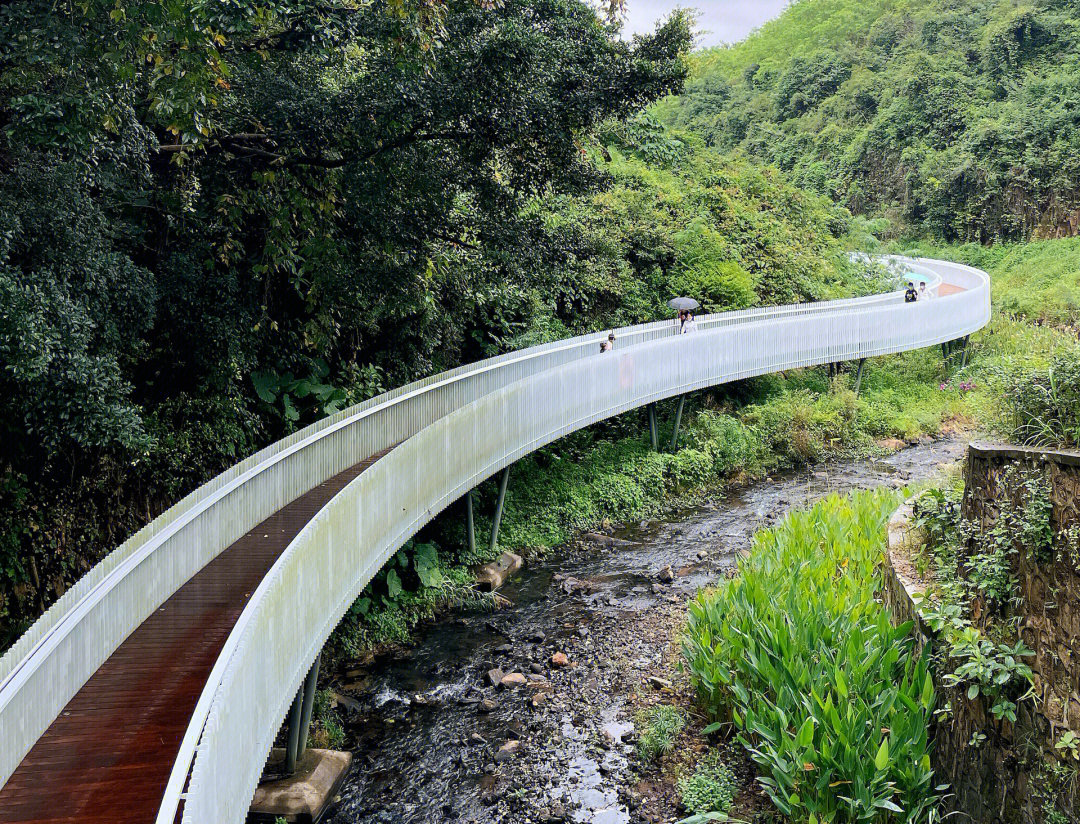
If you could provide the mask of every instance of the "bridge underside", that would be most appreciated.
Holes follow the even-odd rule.
[[[0,821],[42,824],[148,824],[154,821],[170,773],[199,696],[229,634],[255,588],[291,540],[328,501],[384,453],[349,468],[289,504],[240,538],[177,591],[118,648],[71,700],[0,791]]]

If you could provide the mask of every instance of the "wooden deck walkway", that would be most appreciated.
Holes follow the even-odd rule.
[[[0,793],[0,822],[30,824],[152,824],[187,726],[212,667],[251,594],[290,541],[329,500],[385,452],[348,469],[279,510],[230,546],[178,590],[118,648],[74,697],[23,760]]]

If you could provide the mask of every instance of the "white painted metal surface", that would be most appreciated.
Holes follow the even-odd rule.
[[[933,286],[939,276],[966,291],[925,304],[905,305],[899,292],[859,299],[745,310],[701,318],[694,334],[676,337],[671,320],[618,330],[615,353],[598,353],[605,331],[509,354],[424,379],[328,418],[258,453],[197,490],[126,542],[65,594],[0,661],[0,782],[5,781],[64,705],[132,631],[205,564],[261,520],[336,473],[394,444],[401,444],[353,481],[297,536],[255,592],[226,645],[199,702],[161,808],[159,820],[172,822],[190,766],[183,821],[242,821],[273,735],[309,664],[351,602],[390,555],[425,523],[468,489],[521,456],[569,432],[640,405],[695,389],[767,372],[924,347],[970,334],[989,320],[989,282],[985,273],[955,264],[903,260],[905,266]]]

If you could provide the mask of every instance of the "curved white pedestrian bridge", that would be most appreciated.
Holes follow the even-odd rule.
[[[370,400],[273,444],[204,485],[136,534],[77,583],[0,660],[0,822],[243,822],[275,735],[320,649],[353,600],[394,552],[440,511],[519,458],[577,429],[659,400],[754,375],[922,348],[965,338],[990,320],[990,288],[985,272],[939,261],[899,259],[914,277],[939,285],[939,298],[911,305],[899,291],[865,298],[745,310],[704,317],[693,334],[677,336],[671,320],[618,330],[614,352],[599,352],[606,331],[519,351],[436,375]]]

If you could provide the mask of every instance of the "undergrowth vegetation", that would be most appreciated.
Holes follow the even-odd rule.
[[[962,490],[955,487],[927,488],[915,503],[915,525],[923,530],[927,540],[916,559],[916,566],[930,581],[919,609],[943,641],[939,665],[948,684],[963,691],[969,701],[982,697],[993,717],[1016,723],[1018,704],[1034,696],[1033,672],[1026,662],[1034,652],[1020,640],[1018,621],[1022,599],[1017,573],[1019,555],[1026,552],[1037,564],[1053,563],[1060,543],[1068,554],[1071,536],[1055,536],[1051,522],[1051,490],[1043,473],[1011,464],[1001,473],[998,512],[993,524],[986,527],[962,518],[960,504]]]
[[[683,809],[691,814],[700,815],[710,813],[727,814],[739,790],[740,784],[736,775],[724,761],[722,753],[714,750],[701,759],[692,774],[678,779],[677,787]]]
[[[721,151],[735,150],[780,168],[800,187],[830,196],[857,214],[889,219],[888,230],[981,242],[1073,235],[1079,170],[1075,161],[1079,113],[1076,7],[1073,1],[991,2],[984,0],[800,0],[743,42],[698,54],[684,94],[667,100],[658,110],[664,120],[695,131]]]
[[[634,719],[638,732],[638,741],[637,748],[639,756],[645,761],[653,761],[670,751],[686,724],[686,719],[681,709],[673,705],[659,704],[640,711]]]
[[[690,605],[683,651],[702,705],[718,724],[730,722],[759,771],[760,784],[781,813],[795,820],[843,822],[884,821],[923,822],[933,817],[938,794],[930,764],[928,728],[936,697],[925,659],[914,655],[910,622],[895,628],[877,599],[886,521],[898,502],[895,494],[878,491],[825,499],[808,510],[792,513],[777,527],[757,533],[751,553],[739,562],[739,576],[699,595]]]

